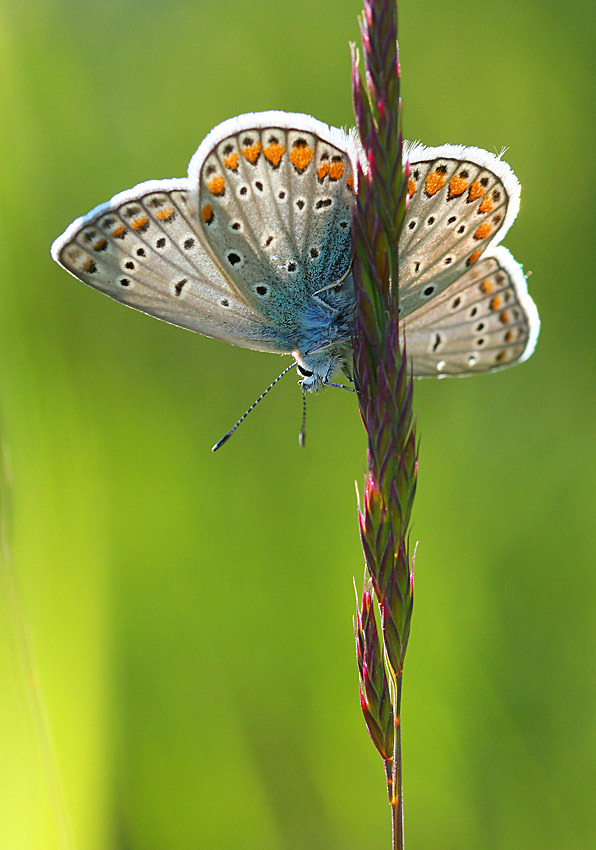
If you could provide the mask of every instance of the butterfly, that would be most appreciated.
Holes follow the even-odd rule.
[[[321,389],[340,368],[350,377],[354,304],[352,215],[361,150],[355,131],[347,133],[303,114],[271,111],[247,114],[224,121],[207,135],[190,161],[187,178],[147,181],[119,194],[72,223],[51,247],[52,257],[72,275],[118,301],[173,324],[249,349],[293,355],[303,392]],[[500,157],[478,148],[451,145],[429,148],[414,143],[406,149],[410,164],[408,187],[409,203],[399,244],[399,288],[400,314],[414,376],[465,375],[497,369],[528,359],[536,343],[540,322],[521,267],[500,243],[519,210],[520,185],[512,170]]]

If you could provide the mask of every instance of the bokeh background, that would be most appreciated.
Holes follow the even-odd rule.
[[[48,784],[26,697],[36,687],[44,702],[75,847],[81,850],[215,848],[346,850],[389,847],[389,819],[382,767],[360,717],[352,632],[353,578],[362,579],[353,482],[362,478],[365,441],[353,396],[328,390],[310,401],[307,449],[299,450],[300,393],[288,376],[217,456],[209,448],[281,368],[279,358],[225,346],[127,310],[75,281],[51,262],[48,247],[71,219],[142,179],[185,175],[188,159],[210,128],[232,114],[269,108],[304,111],[338,126],[352,122],[348,41],[356,38],[360,1],[116,0],[3,0],[0,4],[0,404],[3,440],[10,462],[11,551],[20,600],[38,672],[36,683],[19,662],[10,581],[3,570],[0,657],[0,846],[9,850],[61,850],[51,816],[57,784]],[[592,0],[491,2],[402,0],[400,24],[406,135],[432,145],[448,141],[502,149],[523,183],[522,210],[505,243],[524,264],[543,322],[536,354],[523,366],[491,376],[416,384],[421,467],[413,533],[418,544],[415,612],[404,685],[404,745],[407,843],[410,850],[500,848],[583,849],[595,845],[594,790],[596,781],[595,356],[595,12]]]

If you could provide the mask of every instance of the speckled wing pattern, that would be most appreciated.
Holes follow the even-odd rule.
[[[537,330],[535,309],[525,294],[525,278],[521,268],[506,248],[500,246],[490,250],[439,296],[406,318],[404,322],[408,353],[413,359],[414,374],[418,376],[457,375],[493,370],[525,359],[535,342],[532,336]]]
[[[344,278],[350,270],[352,259],[351,219],[354,193],[354,165],[356,149],[348,135],[306,116],[272,112],[245,116],[225,122],[214,130],[201,145],[190,164],[191,204],[204,230],[205,242],[225,274],[242,292],[247,304],[273,322],[292,349],[291,338],[303,319],[305,307],[311,296]]]
[[[52,247],[52,257],[78,279],[119,301],[170,323],[248,348],[279,353],[294,351],[298,329],[304,334],[308,305],[330,286],[351,304],[352,237],[350,224],[357,173],[358,143],[353,136],[302,114],[267,112],[243,115],[221,123],[204,140],[191,160],[187,178],[146,182],[119,194],[72,223]],[[409,146],[409,204],[400,241],[400,311],[415,375],[473,374],[518,362],[531,355],[539,330],[538,313],[527,291],[523,270],[506,250],[498,246],[518,212],[520,189],[516,176],[501,158],[480,149],[449,145],[430,149],[418,144]]]
[[[76,277],[118,301],[173,324],[242,346],[267,351],[279,351],[273,332],[263,316],[250,309],[204,248],[188,203],[187,178],[177,180],[149,181],[120,194],[73,222],[52,247],[52,257]]]
[[[506,249],[497,247],[515,218],[519,208],[520,186],[510,167],[498,157],[481,149],[447,145],[435,149],[415,145],[410,148],[409,204],[400,241],[400,308],[408,349],[415,375],[460,375],[495,369],[526,359],[534,348],[539,328],[537,311],[527,292],[526,280],[521,267]]]
[[[240,116],[220,124],[207,136],[190,162],[188,178],[146,182],[119,194],[72,223],[52,247],[52,257],[75,277],[119,301],[168,322],[247,348],[286,354],[296,346],[293,338],[310,296],[345,277],[351,266],[351,210],[353,202],[356,147],[350,136],[307,115],[267,112]]]

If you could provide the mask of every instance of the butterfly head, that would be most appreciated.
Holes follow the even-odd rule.
[[[351,341],[328,346],[329,347],[303,355],[298,351],[293,351],[292,354],[296,362],[297,371],[301,379],[299,383],[303,392],[317,392],[325,386],[330,384],[332,376],[340,369],[351,379],[351,368],[352,356]]]
[[[308,369],[297,360],[297,373],[301,376],[300,385],[303,391],[314,392],[321,388],[323,381],[320,375]],[[294,352],[294,356],[295,358],[298,352]]]

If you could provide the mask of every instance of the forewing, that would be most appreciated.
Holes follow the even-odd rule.
[[[202,245],[196,222],[188,202],[187,181],[187,180],[148,181],[120,194],[73,222],[52,246],[52,257],[74,276],[116,300],[170,323],[245,347],[268,351],[285,351],[266,319],[248,306],[234,285],[220,269]]]
[[[243,115],[225,122],[213,130],[200,146],[189,167],[192,204],[202,228],[205,241],[217,262],[251,306],[277,325],[282,332],[292,333],[300,323],[306,301],[317,291],[343,279],[352,264],[351,213],[354,194],[355,145],[347,134],[305,115],[276,112]]]
[[[408,184],[409,204],[400,241],[400,314],[405,317],[437,297],[480,259],[489,247],[493,247],[502,239],[518,212],[520,189],[519,182],[508,165],[498,157],[482,149],[448,145],[433,149],[415,145],[409,150],[410,172]]]
[[[526,280],[522,269],[506,248],[497,247],[463,273],[460,278],[430,302],[406,318],[404,322],[407,355],[413,362],[413,373],[418,376],[464,375],[493,370],[525,360],[530,356],[535,347],[540,325],[536,308],[527,291]]]

